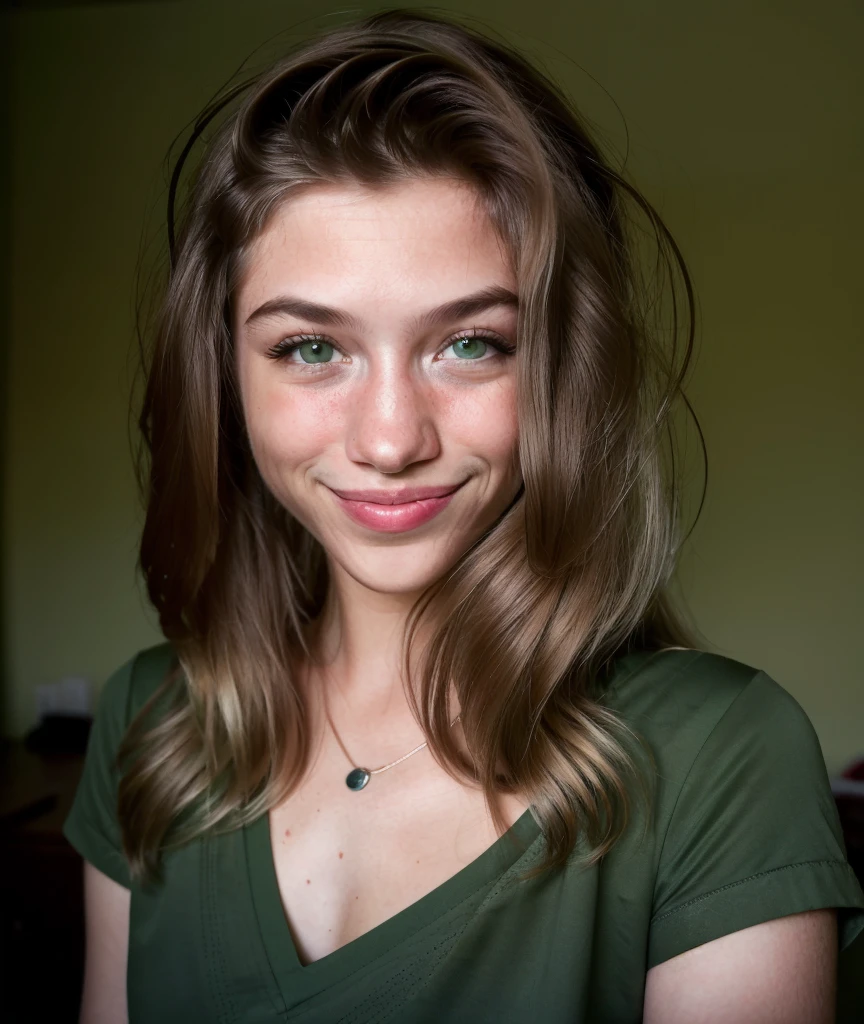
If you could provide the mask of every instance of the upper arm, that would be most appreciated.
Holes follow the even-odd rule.
[[[643,1024],[780,1024],[832,1024],[835,1020],[837,957],[838,952],[836,910],[822,909],[782,917],[731,933],[695,947],[654,966],[647,972]]]
[[[842,831],[818,738],[802,707],[762,671],[751,678],[712,727],[693,760],[680,766],[685,774],[661,840],[649,927],[647,967],[651,969],[691,950],[761,925],[818,910],[835,909],[840,950],[846,948],[864,927],[864,893],[846,857]],[[752,934],[766,935],[791,925],[786,922]],[[740,936],[729,942],[745,942]],[[683,697],[675,707],[684,707]]]
[[[126,977],[130,906],[130,891],[84,860],[84,881],[86,940],[86,953],[80,1024],[126,1024],[128,1017],[126,989]]]

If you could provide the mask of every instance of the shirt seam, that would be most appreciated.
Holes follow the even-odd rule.
[[[200,851],[201,861],[200,890],[203,900],[203,915],[205,930],[203,938],[206,960],[206,970],[219,1021],[227,1023],[234,1018],[233,998],[226,988],[227,968],[221,942],[221,920],[213,895],[215,888],[211,883],[214,872],[215,851],[210,841],[204,841],[201,846]]]
[[[109,843],[109,849],[115,856],[123,870],[117,870],[115,865],[107,866],[106,862],[109,858],[103,856],[104,849],[97,854],[100,864],[90,857],[85,855],[78,846],[92,848],[94,838],[96,847],[105,842],[105,836],[100,830],[91,826],[88,821],[78,822],[72,820],[64,822],[63,835],[80,856],[127,890],[131,890],[131,884],[129,876],[128,864],[121,850]]]
[[[842,866],[846,863],[829,857],[828,859],[816,859],[787,865],[783,865],[753,874],[742,879],[732,882],[690,899],[674,907],[651,919],[651,926],[658,924],[666,918],[721,893],[775,873],[803,867],[828,864],[838,866]]]
[[[454,948],[470,925],[472,920],[481,914],[489,902],[513,881],[513,872],[543,838],[541,833],[534,839],[508,868],[506,868],[498,878],[486,884],[490,890],[483,898],[472,916],[464,920],[452,938],[450,949]],[[435,971],[425,976],[416,989],[406,995],[399,1005],[393,1008],[382,1021],[390,1020],[396,1012],[400,1012],[420,995],[430,984]],[[476,896],[485,887],[481,884],[450,910],[455,911],[460,909],[464,903]],[[429,927],[441,920],[449,911],[445,911],[429,923]],[[412,937],[411,945],[415,945],[419,935],[426,931],[425,927]],[[508,877],[510,882],[504,882]],[[387,952],[392,952],[392,946]]]
[[[762,674],[762,670],[756,670],[754,674],[735,696],[704,738],[692,760],[682,781],[670,812],[669,816],[658,851],[657,865],[662,862],[669,833],[676,814],[678,805],[693,771],[705,747],[726,716],[741,697],[750,687],[755,679]],[[656,897],[656,878],[655,887],[652,899]],[[689,664],[695,664],[698,658]]]
[[[256,894],[256,887],[253,883],[253,874],[248,827],[241,825],[239,841],[243,844],[243,858],[245,869],[245,881],[249,900],[252,906],[252,916],[254,920],[259,942],[268,966],[271,978],[276,990],[278,1001],[271,996],[271,1003],[278,1019],[291,1012],[282,987],[280,967],[274,960],[265,934]],[[280,893],[280,905],[285,926],[290,938],[299,965],[302,966],[294,937],[291,933],[291,929],[285,909],[281,902],[281,891]],[[269,845],[270,840],[268,831],[267,840]],[[278,879],[276,885],[278,892]]]

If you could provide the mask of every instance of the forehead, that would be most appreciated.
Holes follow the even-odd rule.
[[[253,251],[280,243],[286,232],[303,232],[310,229],[330,241],[402,241],[437,233],[442,226],[467,219],[475,230],[492,230],[480,193],[467,181],[449,177],[410,178],[404,181],[374,188],[357,184],[322,184],[306,188],[280,205],[253,247]]]
[[[490,284],[515,287],[509,256],[488,215],[480,194],[468,183],[454,178],[425,178],[373,189],[355,185],[314,187],[281,204],[249,251],[237,296],[239,315],[285,290],[338,304],[362,295],[382,301],[413,296],[420,302],[428,292],[462,294]]]

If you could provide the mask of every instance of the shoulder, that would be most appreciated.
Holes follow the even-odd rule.
[[[654,826],[652,912],[649,947],[649,967],[713,939],[769,920],[820,908],[839,908],[841,947],[849,944],[864,924],[864,897],[846,858],[842,833],[818,736],[806,712],[792,695],[761,668],[708,652],[671,650],[654,655],[627,655],[610,683],[608,703],[648,745],[655,762],[656,802],[651,821]]]
[[[734,700],[761,670],[753,666],[726,656],[693,649],[673,648],[656,651],[634,651],[619,659],[606,691],[621,711],[635,714],[651,712],[661,703],[694,702],[707,702],[719,708]]]
[[[669,777],[685,773],[706,747],[720,755],[731,756],[746,749],[751,757],[760,753],[769,759],[784,751],[805,752],[821,763],[821,748],[811,721],[797,700],[764,670],[723,655],[695,650],[672,649],[658,652],[634,652],[620,659],[602,701],[647,741]]]
[[[110,723],[117,729],[124,730],[135,716],[157,692],[171,670],[178,664],[175,650],[169,642],[163,642],[137,652],[111,674],[101,689],[97,709],[97,717],[104,722]]]

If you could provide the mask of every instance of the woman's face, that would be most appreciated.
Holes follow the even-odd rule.
[[[253,247],[236,297],[234,330],[238,373],[246,426],[257,465],[270,491],[321,543],[333,563],[371,591],[414,594],[441,577],[508,506],[519,490],[515,380],[516,282],[506,254],[474,190],[456,179],[419,179],[373,192],[356,187],[318,187],[285,204]]]

